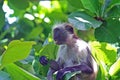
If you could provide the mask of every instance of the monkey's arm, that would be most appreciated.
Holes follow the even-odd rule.
[[[58,71],[57,76],[56,75],[57,80],[62,80],[63,76],[67,73],[71,72],[80,71],[83,73],[89,74],[93,73],[93,69],[89,66],[83,63],[83,64],[75,66],[69,67],[64,68]]]
[[[53,73],[56,71],[50,68],[47,74],[47,80],[53,80]]]
[[[61,69],[60,62],[62,60],[58,59],[57,61],[52,60],[50,63],[50,68],[47,74],[47,80],[53,80],[53,73],[60,70]]]

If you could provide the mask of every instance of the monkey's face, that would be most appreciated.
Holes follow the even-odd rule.
[[[66,24],[62,24],[54,28],[53,33],[53,38],[56,44],[60,45],[61,44],[65,44],[67,40],[69,37],[69,35],[73,34],[73,29],[70,25]]]
[[[56,44],[61,45],[59,44],[64,44],[66,41],[67,37],[67,33],[64,29],[60,28],[55,28],[54,31],[53,38]]]

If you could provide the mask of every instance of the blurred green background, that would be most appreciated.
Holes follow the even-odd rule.
[[[54,44],[54,42],[52,38],[52,29],[53,25],[60,23],[67,22],[71,23],[74,26],[76,34],[81,38],[86,41],[91,45],[92,49],[93,55],[99,65],[99,69],[98,73],[97,80],[120,80],[120,48],[119,50],[120,44],[120,0],[51,0],[53,1],[45,0],[0,0],[0,80],[46,80],[46,76],[48,69],[49,66],[42,66],[39,62],[39,57],[44,55],[45,56],[50,59],[55,59],[58,48],[58,46]],[[70,76],[72,77],[69,73],[66,77]],[[70,77],[69,78],[65,78],[65,80],[69,80]],[[76,73],[78,72],[74,73],[72,74],[78,74]]]

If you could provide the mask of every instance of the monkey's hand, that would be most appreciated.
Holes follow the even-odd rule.
[[[63,76],[66,74],[71,72],[73,70],[70,68],[63,68],[65,69],[60,69],[57,74],[56,76],[56,80],[63,80]]]
[[[53,80],[53,73],[59,70],[60,70],[60,66],[59,65],[56,61],[52,60],[49,62],[49,64],[50,68],[47,75],[47,80]]]
[[[45,56],[41,56],[39,60],[39,61],[43,66],[47,65],[51,66],[49,67],[55,71],[58,71],[60,68],[59,64],[54,60],[50,60]]]
[[[60,66],[59,65],[55,60],[51,60],[50,63],[50,68],[56,71],[60,70]]]

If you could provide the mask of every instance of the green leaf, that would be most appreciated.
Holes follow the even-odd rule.
[[[67,73],[64,78],[66,80],[71,80],[69,79],[76,75],[81,73],[81,71],[77,71],[75,72]]]
[[[41,32],[42,34],[43,28],[41,27],[37,27],[33,29],[32,30],[28,36],[27,38],[32,39],[34,39],[40,35]]]
[[[105,13],[106,9],[110,3],[111,0],[99,0],[100,5],[99,3],[100,7],[100,10],[101,8],[100,13],[101,15],[99,16],[104,17],[105,17],[106,14]]]
[[[0,72],[0,80],[11,80],[10,75],[8,73],[1,71]]]
[[[98,72],[97,79],[95,80],[106,80],[106,76],[108,76],[108,66],[112,65],[115,61],[117,56],[117,48],[114,47],[107,43],[103,42],[102,43],[95,41],[91,42],[90,41],[91,50],[92,48],[92,53],[97,62],[99,66],[99,71]]]
[[[82,4],[83,4],[84,8],[88,9],[90,12],[95,13],[100,14],[98,13],[97,13],[98,7],[98,0],[81,0]]]
[[[0,32],[3,27],[5,23],[5,14],[2,9],[1,7],[0,10]]]
[[[39,78],[29,73],[23,69],[18,66],[14,64],[9,64],[5,67],[7,71],[11,76],[12,80],[41,80]]]
[[[108,16],[111,18],[119,18],[120,16],[120,6],[116,6],[114,7],[108,12]]]
[[[35,42],[31,41],[25,41],[23,42],[18,40],[14,40],[10,42],[6,51],[3,53],[1,61],[1,65],[5,65],[11,63],[24,59],[28,56],[31,50],[33,44],[35,44]]]
[[[105,77],[106,70],[102,64],[99,64],[99,69],[97,75],[96,80],[106,80]]]
[[[99,41],[103,41],[111,43],[115,43],[115,42],[119,41],[120,31],[120,21],[115,19],[109,19],[108,21],[107,19],[107,24],[100,27],[96,29],[95,30],[95,38]]]
[[[108,64],[106,65],[111,65],[116,59],[117,53],[117,49],[109,44],[107,43],[101,42],[103,43],[101,43],[94,41],[95,42],[90,42],[90,47],[91,45],[93,55],[95,56],[95,54],[98,60],[99,62],[100,60],[103,64],[104,62],[104,64],[101,65]]]
[[[67,0],[73,7],[78,8],[83,8],[83,6],[80,0],[74,0],[74,3],[73,0]]]
[[[70,14],[68,19],[70,23],[72,23],[77,29],[82,30],[86,30],[90,28],[91,27],[95,28],[100,27],[100,24],[101,26],[102,22],[96,20],[92,17],[83,12],[78,11],[76,12],[72,12],[74,13]]]
[[[107,11],[111,10],[114,6],[120,5],[120,0],[111,0],[111,2],[108,8],[107,7]]]
[[[56,55],[58,48],[55,44],[48,44],[46,45],[41,49],[39,53],[41,57],[43,55],[48,57],[50,59],[55,59],[56,57]]]
[[[110,68],[109,73],[112,77],[113,76],[118,73],[120,72],[120,57]]]
[[[29,1],[27,0],[9,0],[8,2],[13,6],[18,9],[23,10],[27,9],[29,6]]]

